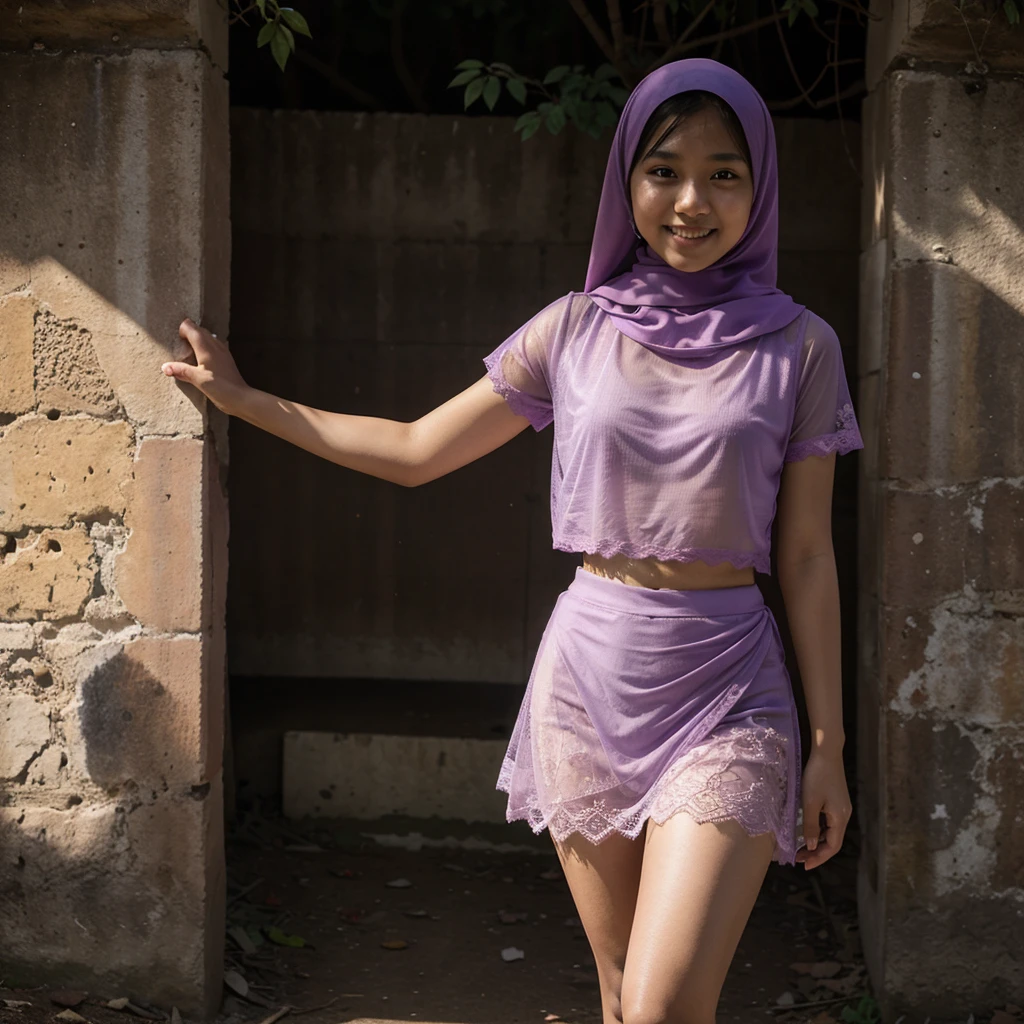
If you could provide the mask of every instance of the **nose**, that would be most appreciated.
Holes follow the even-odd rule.
[[[675,197],[674,208],[675,213],[692,217],[699,216],[710,212],[710,206],[705,192],[697,181],[693,179],[685,179],[681,181]]]

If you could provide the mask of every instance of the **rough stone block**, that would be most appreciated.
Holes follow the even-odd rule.
[[[36,305],[31,297],[24,295],[12,295],[0,302],[0,339],[4,340],[0,348],[0,413],[16,415],[27,412],[35,407],[34,384],[33,336]]]
[[[1024,134],[1020,130],[1018,113],[1024,103],[1024,80],[992,78],[981,92],[968,93],[954,75],[905,70],[894,73],[890,84],[891,180],[890,240],[895,261],[923,261],[956,266],[1016,312],[1024,314],[1024,305],[1018,285],[1024,242],[1019,225],[1024,222],[1024,191],[1017,187],[1020,166],[1024,163]]]
[[[980,5],[959,9],[955,4],[937,3],[932,0],[872,0],[870,7],[872,18],[869,22],[865,75],[869,89],[873,89],[897,58],[951,63],[960,67],[975,58],[974,41],[983,39],[984,60],[993,71],[1012,71],[1024,69],[1024,53],[1020,46],[1019,37],[1003,16],[1001,7],[990,11]]]
[[[88,331],[73,321],[60,320],[47,310],[37,314],[35,326],[35,374],[37,403],[44,412],[55,409],[65,412],[82,412],[101,416],[116,412],[118,403],[110,382],[100,367]]]
[[[9,620],[66,619],[79,615],[93,587],[96,569],[92,543],[83,525],[67,529],[53,529],[30,533],[23,539],[16,542],[16,551],[0,556],[0,615]]]
[[[68,741],[69,771],[73,777],[86,780],[105,791],[115,791],[132,783],[145,792],[170,792],[187,797],[195,787],[204,786],[218,772],[222,730],[222,685],[211,686],[203,671],[204,641],[196,637],[162,638],[141,637],[123,644],[107,643],[67,652],[60,667],[62,678],[75,678],[77,699],[65,710],[63,728]]]
[[[968,588],[962,594],[951,597],[935,607],[887,607],[882,617],[883,702],[888,711],[901,718],[927,716],[930,721],[949,721],[993,728],[1024,719],[1024,695],[1021,691],[1018,666],[1024,661],[1024,617],[1002,613],[992,592],[979,593]]]
[[[1020,394],[1024,393],[1024,361],[1020,357],[1020,340],[1024,333],[1024,304],[1018,311],[960,267],[931,263],[917,263],[894,269],[890,277],[891,303],[883,432],[886,436],[881,473],[908,482],[949,485],[984,479],[1024,476],[1024,433],[1018,427]]]
[[[3,428],[0,437],[0,531],[17,532],[24,528],[66,525],[75,517],[82,519],[103,516],[120,516],[125,510],[124,488],[132,474],[131,452],[133,440],[131,426],[124,422],[105,422],[93,419],[61,417],[53,421],[45,416],[27,416]]]
[[[176,335],[183,316],[204,316],[203,275],[198,272],[216,230],[216,213],[207,208],[224,200],[217,182],[228,175],[223,126],[223,97],[212,98],[227,89],[202,52],[187,49],[165,52],[137,49],[125,56],[74,54],[40,60],[34,56],[9,54],[0,73],[4,104],[0,114],[0,181],[32,180],[32,189],[11,189],[0,215],[0,251],[15,253],[28,274],[32,297],[57,319],[87,330],[100,367],[129,418],[146,434],[203,434],[205,402],[193,388],[178,384],[160,372],[161,362],[183,355],[189,346]],[[217,317],[226,317],[226,301],[212,296],[209,304]],[[31,130],[20,111],[30,109],[33,124],[48,124],[47,132]],[[225,233],[226,205],[219,206],[220,232]]]
[[[224,908],[223,813],[219,775],[193,799],[152,798],[126,792],[118,803],[83,804],[64,811],[14,805],[0,808],[0,870],[6,882],[0,890],[0,945],[4,950],[5,977],[27,985],[63,986],[134,995],[162,1006],[176,1005],[185,1014],[212,1018],[220,1002]]]
[[[28,695],[15,692],[0,694],[0,734],[4,738],[0,745],[0,781],[16,780],[50,742],[51,728],[48,707]]]
[[[205,47],[223,70],[227,68],[228,9],[213,0],[150,0],[144,5],[126,4],[121,0],[67,0],[56,7],[47,0],[20,0],[17,4],[0,6],[0,34],[8,45],[26,49],[41,41],[47,49],[76,48],[86,50],[93,48],[108,51],[113,48],[156,47],[168,49],[184,46]]]
[[[202,602],[204,581],[203,546],[204,542],[203,461],[204,444],[200,440],[149,438],[140,443],[133,480],[126,490],[125,525],[131,530],[125,550],[115,562],[115,590],[127,609],[142,623],[162,630],[198,632],[204,627]]]
[[[887,245],[884,239],[880,239],[861,253],[859,280],[860,289],[859,316],[858,375],[863,376],[880,371],[883,364],[883,355],[888,317],[888,296],[886,286],[888,263]]]
[[[285,732],[283,754],[283,809],[287,817],[350,817],[368,819],[394,814],[461,819],[471,821],[505,822],[506,797],[494,787],[508,741],[438,737],[306,732]]]
[[[968,591],[1016,590],[1024,587],[1024,537],[1019,526],[1024,519],[1024,479],[996,479],[974,484],[956,485],[930,492],[904,490],[894,486],[883,487],[881,494],[882,566],[880,593],[885,604],[906,607],[928,607]]]

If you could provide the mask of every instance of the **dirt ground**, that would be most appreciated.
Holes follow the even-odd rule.
[[[218,1024],[295,1020],[310,1024],[542,1024],[600,1024],[600,1005],[593,959],[547,835],[535,838],[527,828],[402,820],[295,823],[249,811],[230,830],[228,847],[229,895],[225,996]],[[879,1019],[861,957],[855,908],[857,835],[850,832],[840,854],[814,872],[772,864],[724,987],[718,1023],[776,1021],[782,1024],[871,1024]],[[0,988],[0,1020],[7,1024],[50,1024],[62,1011],[53,996],[90,1024],[124,1024],[146,1018],[167,1020],[172,1008],[150,1006],[142,993],[15,992]],[[972,1018],[974,1024],[1020,1024],[1024,1015],[1016,1006]],[[118,1010],[103,1005],[108,999],[128,996],[133,1004]],[[929,1024],[966,1024],[958,1018]],[[900,1024],[926,1024],[907,1017]]]

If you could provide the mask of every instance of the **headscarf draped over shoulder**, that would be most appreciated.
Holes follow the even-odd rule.
[[[602,190],[584,290],[600,308],[606,311],[623,334],[664,355],[690,358],[703,356],[785,327],[805,309],[777,287],[778,201],[777,158],[773,125],[766,105],[751,84],[737,72],[711,59],[686,59],[664,65],[643,79],[627,100],[613,139]],[[652,113],[669,97],[688,90],[705,90],[723,99],[737,113],[751,153],[754,195],[748,224],[739,242],[713,265],[696,272],[682,272],[668,265],[643,242],[638,249],[631,208],[628,173],[640,134]]]

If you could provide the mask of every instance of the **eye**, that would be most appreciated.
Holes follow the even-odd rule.
[[[671,168],[664,166],[651,168],[648,173],[660,178],[664,178],[675,175]],[[664,174],[660,172],[665,172]]]
[[[730,169],[724,168],[715,172],[712,176],[712,180],[718,179],[719,180],[738,180],[739,176]],[[724,178],[719,178],[718,175],[728,175]]]

